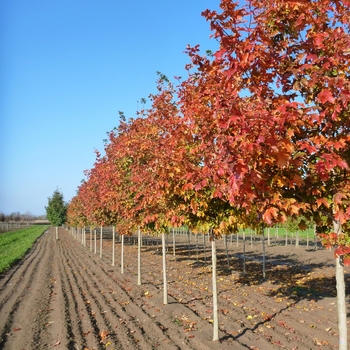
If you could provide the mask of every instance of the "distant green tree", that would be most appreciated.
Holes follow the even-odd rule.
[[[56,189],[51,197],[48,198],[48,206],[44,208],[46,209],[47,218],[50,222],[52,225],[56,227],[56,241],[58,238],[58,226],[59,226],[63,225],[66,221],[67,215],[67,203],[64,202],[64,198],[62,193],[57,189]]]

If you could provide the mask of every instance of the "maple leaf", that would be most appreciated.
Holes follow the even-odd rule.
[[[298,225],[299,229],[303,230],[303,231],[307,229],[308,228],[307,223],[303,220],[301,220]]]
[[[264,212],[263,216],[263,220],[269,225],[273,223],[273,219],[278,217],[278,209],[274,207],[270,207]]]
[[[281,167],[283,168],[284,167],[288,165],[289,157],[287,154],[283,153],[278,153],[277,156],[277,164]]]
[[[317,98],[319,102],[323,104],[327,102],[334,104],[335,100],[333,96],[331,91],[327,89],[323,89],[318,95]]]
[[[346,195],[340,192],[336,193],[333,197],[333,202],[336,204],[341,204],[342,200],[342,199],[346,198]]]

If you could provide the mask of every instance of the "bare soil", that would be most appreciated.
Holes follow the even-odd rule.
[[[177,240],[175,257],[170,243],[167,260],[169,305],[163,305],[162,262],[161,250],[152,239],[142,246],[142,285],[137,285],[137,245],[125,244],[124,254],[125,260],[124,275],[120,270],[120,242],[116,243],[116,266],[111,266],[112,243],[110,239],[104,239],[101,259],[97,242],[97,255],[91,247],[88,235],[86,248],[66,230],[59,229],[59,241],[55,240],[54,228],[50,228],[37,241],[25,258],[0,278],[0,349],[168,349],[267,349],[338,349],[337,311],[333,253],[322,249],[277,245],[266,247],[266,278],[262,279],[262,250],[260,242],[246,245],[246,274],[243,274],[243,243],[229,242],[230,269],[228,267],[223,242],[218,242],[218,276],[220,341],[212,342],[212,307],[210,250],[208,244],[205,252],[202,244],[197,245],[193,242],[189,253],[186,241]],[[345,269],[346,285],[350,285],[349,267]],[[346,295],[349,315],[349,288]]]

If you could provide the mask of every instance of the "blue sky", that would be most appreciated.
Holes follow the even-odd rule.
[[[63,192],[66,202],[74,196],[86,169],[92,168],[95,160],[95,149],[102,151],[106,133],[119,124],[118,111],[123,111],[127,117],[134,117],[137,109],[137,101],[155,91],[156,70],[169,76],[187,76],[183,66],[190,61],[184,53],[186,46],[200,44],[203,50],[217,48],[214,39],[210,39],[210,26],[200,14],[205,9],[218,9],[220,0],[147,0],[102,0],[98,1],[86,0],[5,0],[0,2],[0,202],[0,212],[7,214],[18,211],[22,213],[29,212],[35,215],[44,214],[48,199],[57,187]]]

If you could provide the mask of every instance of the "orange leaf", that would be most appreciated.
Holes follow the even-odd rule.
[[[335,194],[333,198],[334,203],[336,204],[340,204],[343,198],[346,198],[346,196],[342,193],[339,192]]]
[[[101,341],[102,341],[106,340],[105,339],[108,335],[109,334],[108,331],[102,331],[102,333],[101,331],[99,335],[101,339]]]
[[[271,207],[267,209],[263,215],[263,220],[268,224],[272,224],[272,219],[277,217],[278,213],[278,209],[274,207]]]

